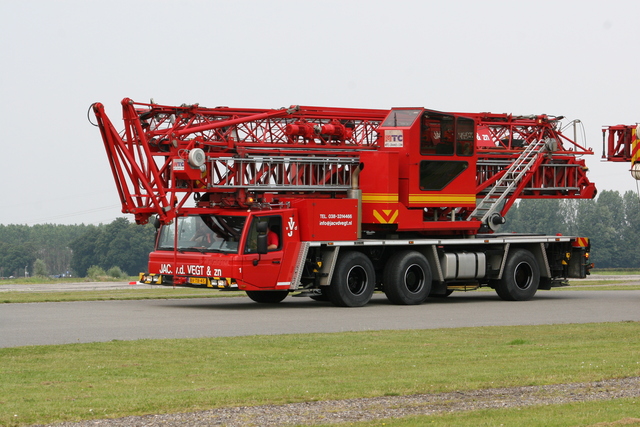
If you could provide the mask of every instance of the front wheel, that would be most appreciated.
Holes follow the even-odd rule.
[[[538,288],[540,281],[540,273],[537,261],[530,251],[523,249],[516,249],[509,254],[503,273],[502,278],[495,283],[495,291],[503,300],[516,301],[523,301],[530,300],[535,294]]]
[[[369,258],[363,253],[355,251],[349,251],[341,255],[338,259],[331,283],[328,289],[328,293],[331,300],[335,305],[345,307],[358,307],[366,305],[371,298],[375,289],[375,273],[373,265]]]
[[[288,295],[288,291],[245,291],[248,297],[252,300],[258,303],[273,304],[279,303],[285,299]]]

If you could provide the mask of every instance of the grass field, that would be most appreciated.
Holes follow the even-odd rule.
[[[94,290],[76,291],[27,292],[21,291],[10,291],[0,292],[0,303],[60,302],[79,301],[122,300],[145,299],[173,299],[196,298],[211,298],[241,296],[246,296],[246,292],[234,291],[221,291],[209,289],[183,288],[164,287],[159,289],[141,289],[133,287],[129,289]]]
[[[101,343],[24,347],[0,349],[0,424],[19,425],[142,414],[186,412],[225,406],[255,405],[390,395],[403,395],[513,386],[581,382],[640,375],[640,322],[602,324],[464,328],[456,329],[369,332],[195,339],[120,341]],[[429,423],[470,425],[476,416],[475,426],[491,414],[481,411],[459,415],[426,417]],[[623,416],[619,409],[631,403],[612,401],[607,407],[614,411],[605,419],[616,420]],[[501,412],[491,417],[517,417],[529,410]],[[473,419],[466,424],[459,424],[459,417]],[[421,425],[424,420],[419,420],[400,425]],[[562,417],[563,409],[549,418]]]
[[[403,395],[526,385],[560,384],[640,375],[640,322],[605,324],[507,327],[404,331],[381,331],[352,333],[171,340],[147,340],[0,349],[0,425],[9,426],[154,413],[184,412],[228,406],[270,404],[387,395]],[[636,399],[621,399],[612,401],[464,412],[351,424],[355,426],[420,426],[424,425],[459,426],[529,425],[537,426],[639,425],[640,411]],[[0,303],[130,299],[191,298],[239,296],[245,293],[188,288],[132,289],[55,292],[0,292]],[[624,280],[589,280],[551,291],[640,289]],[[640,274],[636,271],[608,271],[601,274]],[[42,281],[26,281],[26,285]]]
[[[590,271],[592,275],[636,275],[640,274],[640,270],[636,269],[626,268],[617,268],[601,269],[595,268]]]
[[[96,280],[86,277],[75,277],[57,278],[38,276],[26,277],[28,278],[21,277],[9,279],[7,278],[0,279],[0,285],[7,284],[21,284],[25,285],[34,284],[43,284],[49,283],[53,284],[58,283],[67,283],[90,282],[95,282]],[[121,278],[116,278],[105,276],[98,277],[100,282],[117,282],[138,280],[138,276],[133,276]]]
[[[618,399],[618,400],[595,402],[585,402],[569,404],[548,406],[540,406],[525,408],[510,408],[481,410],[438,415],[411,417],[389,420],[380,420],[373,422],[350,423],[349,427],[394,426],[392,427],[445,426],[468,427],[522,426],[533,427],[571,427],[582,426],[605,427],[640,427],[640,412],[638,408],[640,402],[636,399]]]
[[[131,289],[119,289],[103,290],[34,292],[14,291],[6,291],[0,292],[0,304],[5,303],[61,302],[76,301],[103,300],[161,299],[202,298],[212,298],[242,296],[247,296],[243,291],[222,291],[211,289],[183,288],[162,287],[158,289],[138,288],[132,285]],[[555,288],[551,291],[604,290],[640,290],[640,284],[624,284],[628,281],[618,280],[596,280],[585,282],[576,282],[569,287]],[[479,292],[495,292],[489,288],[480,288]]]
[[[211,298],[235,296],[244,296],[245,292],[222,292],[218,290],[176,287],[176,288],[169,287],[157,289],[141,289],[134,286],[129,289],[123,289],[76,291],[40,291],[36,292],[0,291],[0,303],[55,302],[101,300],[152,299],[195,298]],[[570,280],[570,287],[554,288],[553,291],[580,290],[588,289],[593,290],[636,290],[640,289],[640,284],[628,284],[628,281],[620,279],[613,280],[609,279],[597,280],[597,275],[640,275],[640,270],[630,269],[603,269],[599,270],[592,270],[591,280],[586,281]],[[7,284],[29,285],[38,284],[76,283],[81,282],[92,283],[89,278],[54,278],[31,277],[29,278],[19,278],[0,281],[0,285]],[[104,277],[100,281],[123,281],[127,282],[136,281],[138,277],[131,277],[124,279],[116,279]],[[481,288],[480,291],[487,291],[494,292],[491,288]]]

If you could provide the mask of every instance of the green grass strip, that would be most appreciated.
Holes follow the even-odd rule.
[[[170,287],[155,289],[139,289],[134,286],[130,289],[117,289],[70,291],[35,291],[31,292],[19,291],[8,291],[0,292],[0,304],[5,303],[65,302],[76,301],[111,300],[172,299],[199,298],[212,298],[242,296],[246,296],[244,291],[222,291],[215,289],[205,289],[178,287],[174,288]],[[569,287],[553,288],[553,291],[605,290],[640,290],[640,285],[634,284],[627,285],[620,281],[595,281],[593,282],[578,282]],[[495,292],[491,288],[480,288],[479,292]],[[538,291],[542,294],[548,291]]]
[[[396,427],[408,427],[427,426],[440,427],[445,426],[468,427],[521,426],[534,427],[572,427],[581,426],[614,427],[640,427],[640,412],[638,399],[615,399],[603,401],[594,401],[557,405],[546,405],[527,407],[518,407],[499,409],[482,409],[465,412],[457,412],[450,414],[438,414],[426,416],[419,416],[363,422],[350,423],[349,427],[391,426]],[[319,427],[328,427],[332,424],[316,426]]]
[[[202,289],[182,287],[165,287],[158,289],[137,289],[133,286],[132,289],[116,289],[94,290],[72,291],[58,291],[44,292],[36,291],[32,292],[20,291],[10,291],[0,292],[0,304],[7,303],[61,302],[80,301],[123,300],[166,299],[210,298],[246,296],[245,291],[221,291],[213,289]]]
[[[394,331],[168,340],[116,341],[101,343],[24,347],[0,349],[0,423],[5,425],[38,423],[159,413],[186,412],[226,406],[277,404],[306,401],[441,392],[499,387],[583,382],[640,375],[640,322],[447,329],[432,330]]]

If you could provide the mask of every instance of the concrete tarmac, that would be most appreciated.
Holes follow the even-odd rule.
[[[521,302],[502,301],[494,292],[454,292],[449,298],[434,298],[419,306],[399,306],[390,304],[383,294],[377,293],[367,306],[359,308],[340,308],[325,302],[318,302],[305,297],[288,297],[282,303],[274,305],[258,304],[245,297],[149,300],[0,304],[0,348],[33,345],[78,343],[117,340],[133,340],[147,338],[185,338],[351,331],[419,329],[464,327],[634,321],[640,321],[640,290],[586,291],[539,291],[533,300]]]

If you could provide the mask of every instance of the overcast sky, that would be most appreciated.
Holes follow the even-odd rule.
[[[596,154],[587,158],[591,178],[601,190],[636,191],[636,183],[630,176],[627,163],[602,163],[602,125],[640,122],[639,83],[640,1],[421,1],[415,0],[311,1],[307,0],[203,1],[18,1],[0,0],[0,125],[2,153],[0,171],[0,224],[99,224],[123,215],[99,133],[87,120],[87,111],[91,103],[101,101],[120,129],[120,100],[126,96],[143,103],[151,98],[162,104],[199,103],[204,106],[278,108],[295,104],[371,108],[418,106],[445,111],[562,115],[583,121],[587,142]]]

